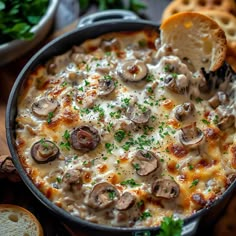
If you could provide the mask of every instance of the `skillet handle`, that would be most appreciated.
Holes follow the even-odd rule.
[[[135,20],[140,18],[134,13],[130,11],[126,10],[106,10],[104,11],[98,12],[84,17],[80,20],[77,26],[78,28],[100,21],[106,21],[116,19],[124,19]]]

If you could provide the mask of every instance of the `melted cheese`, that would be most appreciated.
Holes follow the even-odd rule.
[[[158,226],[164,216],[174,215],[183,218],[192,214],[201,208],[206,206],[225,191],[229,183],[229,179],[235,172],[235,127],[223,131],[219,130],[215,121],[216,111],[210,107],[206,99],[198,99],[202,96],[198,88],[201,78],[198,74],[193,74],[181,60],[174,55],[166,55],[163,46],[158,53],[154,46],[154,42],[158,36],[155,32],[142,31],[133,33],[113,33],[89,40],[60,56],[55,57],[53,61],[57,68],[56,73],[50,74],[47,65],[42,65],[35,69],[27,79],[18,102],[18,108],[16,134],[16,145],[19,156],[27,172],[38,187],[50,200],[73,215],[95,223],[109,225],[131,227]],[[133,194],[136,200],[134,206],[124,211],[117,210],[114,205],[102,210],[94,209],[88,206],[88,198],[94,186],[102,182],[107,182],[115,186],[121,195],[127,191]],[[66,132],[70,133],[76,128],[83,125],[88,125],[97,129],[101,140],[95,149],[85,153],[76,150],[71,146],[70,139],[66,139]],[[161,169],[146,176],[139,176],[132,164],[134,153],[140,149],[152,151],[158,155],[161,165]],[[145,61],[148,71],[148,76],[140,82],[126,82],[118,74],[122,62],[127,59],[137,59]],[[45,164],[38,164],[31,156],[32,144],[44,138],[55,143],[60,148],[60,154],[58,158]],[[171,200],[153,197],[151,185],[157,178],[173,179],[180,187],[180,194]],[[204,134],[204,141],[196,148],[191,149],[181,144],[180,139],[181,128],[193,122]],[[32,112],[32,104],[44,97],[58,101],[60,107],[48,117],[39,117]],[[151,116],[146,124],[137,124],[127,117],[126,111],[132,102],[139,104],[142,108],[151,110]],[[175,119],[175,113],[177,106],[189,101],[194,104],[196,111],[194,116],[189,122],[181,122]],[[189,86],[189,92],[177,93],[166,88],[163,78],[172,73],[165,66],[177,67],[176,84],[181,89]],[[115,90],[107,96],[99,96],[99,79],[112,78],[115,82]],[[71,185],[63,181],[63,177],[70,170],[77,170],[81,178],[80,183]],[[109,40],[113,38],[119,40],[119,47],[107,52],[100,47],[102,40]],[[122,130],[124,135],[123,140],[117,140],[115,136],[116,132]],[[121,184],[128,180],[132,180],[137,185],[127,184]]]

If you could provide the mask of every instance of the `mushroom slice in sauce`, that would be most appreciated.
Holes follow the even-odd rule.
[[[176,93],[178,94],[182,94],[186,91],[187,91],[189,84],[189,82],[186,76],[182,74],[183,75],[176,75],[175,73],[167,75],[164,79],[164,83],[165,87],[171,91]]]
[[[113,38],[109,40],[105,39],[102,40],[101,43],[100,47],[105,51],[107,52],[110,51],[115,50],[119,50],[121,46],[120,43],[120,41],[118,39],[114,38]]]
[[[117,202],[115,207],[117,208],[115,209],[122,211],[122,210],[126,210],[130,208],[134,205],[135,201],[135,199],[136,199],[134,195],[129,192],[126,192],[122,194],[120,198]]]
[[[195,110],[194,104],[190,103],[191,102],[188,102],[184,103],[178,106],[175,111],[175,116],[177,120],[182,121],[186,120],[192,117],[193,117]]]
[[[94,128],[90,126],[81,126],[77,128],[71,133],[71,143],[73,148],[80,151],[87,152],[95,149],[99,143],[100,141],[100,137],[97,130]]]
[[[203,139],[204,135],[202,131],[196,127],[196,122],[193,123],[193,124],[186,126],[182,128],[181,127],[180,142],[185,146],[187,146],[191,148],[194,148],[200,144]]]
[[[118,199],[119,199],[119,193],[117,189],[112,185],[111,184],[106,182],[101,182],[103,183],[96,184],[92,190],[89,196],[88,202],[88,206],[95,209],[102,209],[106,208],[110,206]]]
[[[127,110],[126,113],[127,118],[134,122],[138,124],[143,124],[147,123],[151,115],[151,110],[148,108],[142,105],[138,104],[132,104],[134,105],[130,105]]]
[[[52,142],[48,140],[41,140],[37,142],[33,144],[33,145],[31,148],[31,155],[32,157],[35,161],[36,162],[40,164],[44,164],[51,161],[55,160],[59,155],[59,148]]]
[[[214,109],[220,105],[224,105],[228,103],[229,99],[227,95],[228,94],[223,93],[225,92],[220,91],[218,92],[212,97],[208,100],[209,103],[212,108]]]
[[[168,199],[172,199],[178,197],[180,191],[180,187],[179,186],[174,180],[166,179],[157,179],[152,185],[152,193],[155,197]]]
[[[233,114],[229,114],[225,116],[224,116],[217,125],[220,130],[225,130],[229,128],[235,124],[235,116]]]
[[[99,80],[99,94],[100,96],[104,96],[108,95],[113,92],[114,88],[115,90],[115,85],[114,80],[110,79],[103,79]]]
[[[35,115],[40,116],[47,117],[50,112],[54,112],[57,108],[59,104],[58,103],[56,100],[50,100],[47,98],[43,98],[38,101],[33,103],[32,106],[32,110]]]
[[[124,79],[122,80],[128,81],[135,82],[139,81],[143,79],[147,76],[148,72],[148,69],[145,63],[139,60],[126,60],[122,65],[118,73]]]
[[[136,152],[132,161],[132,164],[136,170],[136,173],[141,176],[147,176],[161,166],[159,160],[153,152],[144,150],[140,150]]]

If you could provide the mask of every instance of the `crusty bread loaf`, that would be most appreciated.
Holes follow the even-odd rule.
[[[161,25],[161,43],[169,45],[174,49],[178,49],[177,55],[182,59],[187,57],[191,62],[195,70],[199,70],[200,68],[204,67],[206,71],[214,71],[218,69],[224,63],[226,55],[227,47],[226,37],[224,32],[215,21],[208,17],[202,14],[194,12],[184,12],[173,15],[164,21]]]
[[[40,223],[34,215],[26,209],[16,205],[8,204],[0,204],[0,235],[7,236],[43,236],[43,230]]]
[[[172,15],[181,12],[191,11],[208,10],[217,10],[225,12],[227,12],[236,16],[236,4],[234,0],[176,0],[174,1],[173,1],[167,6],[163,12],[162,17],[162,21],[166,19]]]

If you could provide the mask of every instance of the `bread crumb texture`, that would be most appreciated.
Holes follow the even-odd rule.
[[[43,236],[43,231],[41,226],[39,222],[33,214],[27,210],[21,207],[15,205],[1,204],[0,205],[0,235],[9,236]]]

